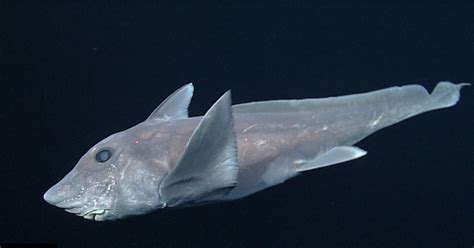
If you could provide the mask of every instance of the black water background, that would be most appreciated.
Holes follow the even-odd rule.
[[[0,5],[0,77],[2,100],[1,122],[4,126],[0,172],[0,242],[51,242],[66,247],[472,247],[474,238],[473,167],[473,88],[466,88],[459,104],[451,109],[428,113],[379,132],[359,144],[369,155],[356,161],[315,171],[245,199],[229,203],[160,212],[115,222],[97,223],[84,220],[48,205],[42,199],[43,192],[68,172],[87,149],[102,138],[142,121],[173,90],[190,81],[195,83],[195,95],[190,111],[192,115],[201,115],[226,89],[232,89],[234,103],[272,99],[321,97],[349,94],[409,83],[421,83],[431,89],[438,80],[474,82],[474,5],[465,3],[443,4],[418,3],[414,4],[332,4],[275,3],[271,5],[244,3],[218,3],[206,5],[114,2],[4,1]]]

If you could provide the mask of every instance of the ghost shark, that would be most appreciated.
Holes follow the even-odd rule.
[[[183,207],[237,199],[281,183],[306,171],[344,162],[364,156],[367,152],[353,145],[378,130],[424,112],[454,106],[459,99],[460,89],[467,83],[455,84],[440,81],[430,95],[421,85],[410,85],[383,89],[366,93],[317,99],[262,101],[231,106],[231,91],[224,93],[202,117],[188,117],[188,108],[193,92],[193,84],[188,84],[177,90],[161,103],[146,120],[124,131],[113,134],[93,146],[67,175],[44,194],[44,200],[71,213],[96,221],[111,220],[142,214],[166,207]]]

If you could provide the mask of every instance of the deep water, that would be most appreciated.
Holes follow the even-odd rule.
[[[357,93],[418,82],[431,90],[439,80],[474,83],[474,7],[473,3],[441,4],[420,3],[404,4],[285,3],[261,4],[220,2],[202,5],[182,4],[102,2],[98,3],[77,1],[5,1],[0,4],[0,77],[3,104],[0,116],[3,128],[0,174],[0,243],[56,243],[60,247],[397,247],[470,247],[474,244],[473,87],[463,89],[460,102],[455,107],[423,114],[376,133],[357,145],[369,152],[365,157],[346,163],[308,172],[283,184],[237,201],[182,209],[170,209],[114,222],[93,222],[72,215],[43,201],[43,193],[65,175],[89,148],[104,137],[143,121],[172,91],[189,82],[194,82],[195,90],[190,115],[202,115],[223,92],[231,88],[234,103],[275,99],[313,98]]]

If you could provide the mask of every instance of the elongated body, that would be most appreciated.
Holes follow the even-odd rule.
[[[69,174],[44,195],[45,201],[88,219],[105,220],[121,218],[131,215],[143,214],[159,208],[187,206],[237,199],[283,182],[305,171],[343,162],[365,155],[365,151],[352,145],[379,129],[426,111],[452,106],[458,101],[460,88],[465,84],[456,84],[441,81],[430,95],[423,87],[416,85],[389,88],[362,94],[319,99],[266,101],[231,106],[230,93],[224,94],[209,110],[205,116],[189,118],[186,112],[194,89],[191,84],[182,87],[165,100],[145,121],[127,130],[114,134],[98,143],[87,152]]]

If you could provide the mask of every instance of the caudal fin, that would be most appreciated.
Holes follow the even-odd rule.
[[[459,101],[460,95],[460,89],[465,86],[469,86],[472,84],[466,83],[454,84],[450,82],[439,82],[434,89],[430,95],[430,101],[427,102],[427,111],[437,109],[450,107],[454,105]]]

